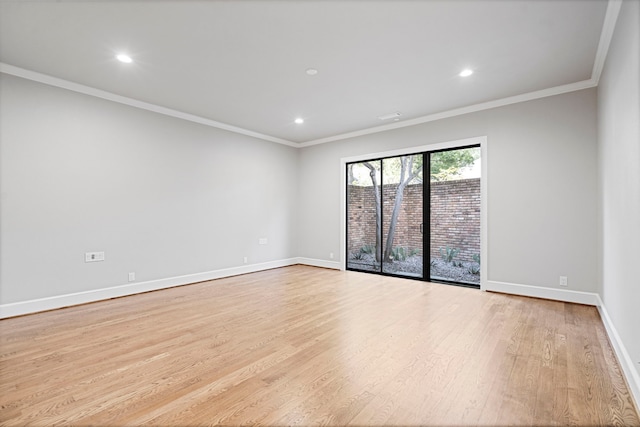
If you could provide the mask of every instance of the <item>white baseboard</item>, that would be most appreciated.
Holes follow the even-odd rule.
[[[316,259],[301,257],[297,257],[298,264],[302,264],[312,266],[340,270],[342,264],[338,261],[331,261]]]
[[[600,299],[597,293],[592,293],[579,291],[541,287],[493,281],[487,281],[483,290],[532,297],[582,304],[595,306],[599,305]]]
[[[250,273],[302,263],[298,258],[286,259],[211,271],[168,278],[144,282],[126,284],[112,287],[50,297],[0,305],[0,319],[66,307],[135,294],[216,279]]]
[[[606,330],[608,336],[621,367],[626,380],[629,387],[637,409],[640,410],[640,375],[635,367],[634,363],[610,318],[606,308],[598,295],[599,303],[597,307]]]

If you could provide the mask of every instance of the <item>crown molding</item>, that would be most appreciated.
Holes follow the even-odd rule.
[[[0,72],[112,101],[169,116],[244,135],[296,148],[302,148],[392,130],[471,113],[585,89],[597,86],[601,75],[622,3],[622,0],[609,0],[594,64],[590,79],[495,100],[472,105],[432,114],[404,121],[364,129],[299,143],[237,127],[209,119],[126,97],[44,74],[17,67],[0,62]]]
[[[592,72],[592,76],[591,79],[598,83],[605,64],[606,57],[608,52],[622,4],[622,0],[609,0],[608,2],[602,30]]]
[[[592,79],[577,82],[536,91],[468,106],[437,113],[399,122],[360,130],[301,143],[300,142],[299,147],[305,147],[367,135],[411,126],[461,115],[495,108],[508,105],[542,98],[585,89],[597,86],[597,82]]]
[[[0,62],[0,72],[57,87],[100,98],[126,105],[193,122],[212,127],[292,147],[300,148],[372,134],[416,125],[429,122],[513,104],[580,90],[597,86],[597,80],[591,79],[559,86],[468,106],[428,115],[400,122],[369,128],[310,141],[298,143],[248,130],[209,119],[119,95],[44,74],[21,68]]]
[[[103,99],[173,117],[232,132],[292,147],[299,147],[299,144],[283,139],[245,129],[202,117],[138,100],[69,81],[0,62],[0,72],[45,84],[92,96]]]

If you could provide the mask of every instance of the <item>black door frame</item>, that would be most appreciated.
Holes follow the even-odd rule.
[[[360,163],[380,161],[380,201],[381,205],[380,214],[380,226],[384,228],[384,193],[383,160],[398,157],[417,155],[423,155],[423,192],[422,197],[423,211],[422,244],[423,260],[422,277],[408,276],[384,272],[382,259],[378,271],[366,270],[349,267],[348,250],[345,250],[345,266],[346,270],[395,277],[453,285],[480,289],[480,284],[476,285],[467,283],[440,279],[431,279],[430,266],[431,240],[431,182],[430,177],[431,173],[431,154],[440,152],[453,151],[471,148],[481,148],[481,143],[473,143],[475,144],[466,145],[394,155],[347,162],[345,164],[345,175],[348,177],[348,169],[350,165]],[[349,205],[345,199],[345,248],[348,248],[349,234]],[[349,191],[348,179],[345,182],[345,198],[348,197]],[[383,229],[380,235],[384,237]]]

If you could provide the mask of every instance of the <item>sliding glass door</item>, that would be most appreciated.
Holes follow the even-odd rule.
[[[423,253],[424,246],[422,230],[423,218],[423,154],[418,154],[382,159],[383,176],[382,203],[383,207],[382,236],[382,272],[390,274],[422,278],[424,270]]]
[[[429,207],[428,212],[430,228],[429,233],[430,272],[428,278],[432,281],[449,282],[470,286],[480,286],[480,206],[481,202],[480,181],[480,147],[466,147],[459,149],[452,149],[429,153]]]
[[[382,164],[381,160],[370,161],[347,164],[347,248],[348,252],[347,265],[348,269],[377,272],[382,272],[382,205],[381,186],[382,178],[381,174]]]
[[[423,206],[423,154],[409,155],[348,164],[347,169],[347,246],[348,250],[347,269],[367,271],[419,278],[424,277]]]
[[[383,158],[347,164],[347,210],[347,269],[426,280],[448,282],[473,286],[479,285],[480,254],[480,147],[474,146],[454,149]]]

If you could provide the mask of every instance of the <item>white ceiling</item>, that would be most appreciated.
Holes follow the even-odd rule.
[[[32,71],[231,126],[286,143],[315,143],[390,123],[376,117],[397,111],[402,113],[400,124],[442,112],[591,80],[608,3],[603,0],[540,0],[310,1],[179,1],[1,1],[0,6],[0,60],[5,66]],[[114,58],[118,52],[128,52],[135,61],[124,65]],[[462,78],[457,75],[466,66],[476,71],[471,77]],[[319,74],[310,77],[304,70],[316,68]],[[296,116],[306,119],[303,125],[294,124]]]

